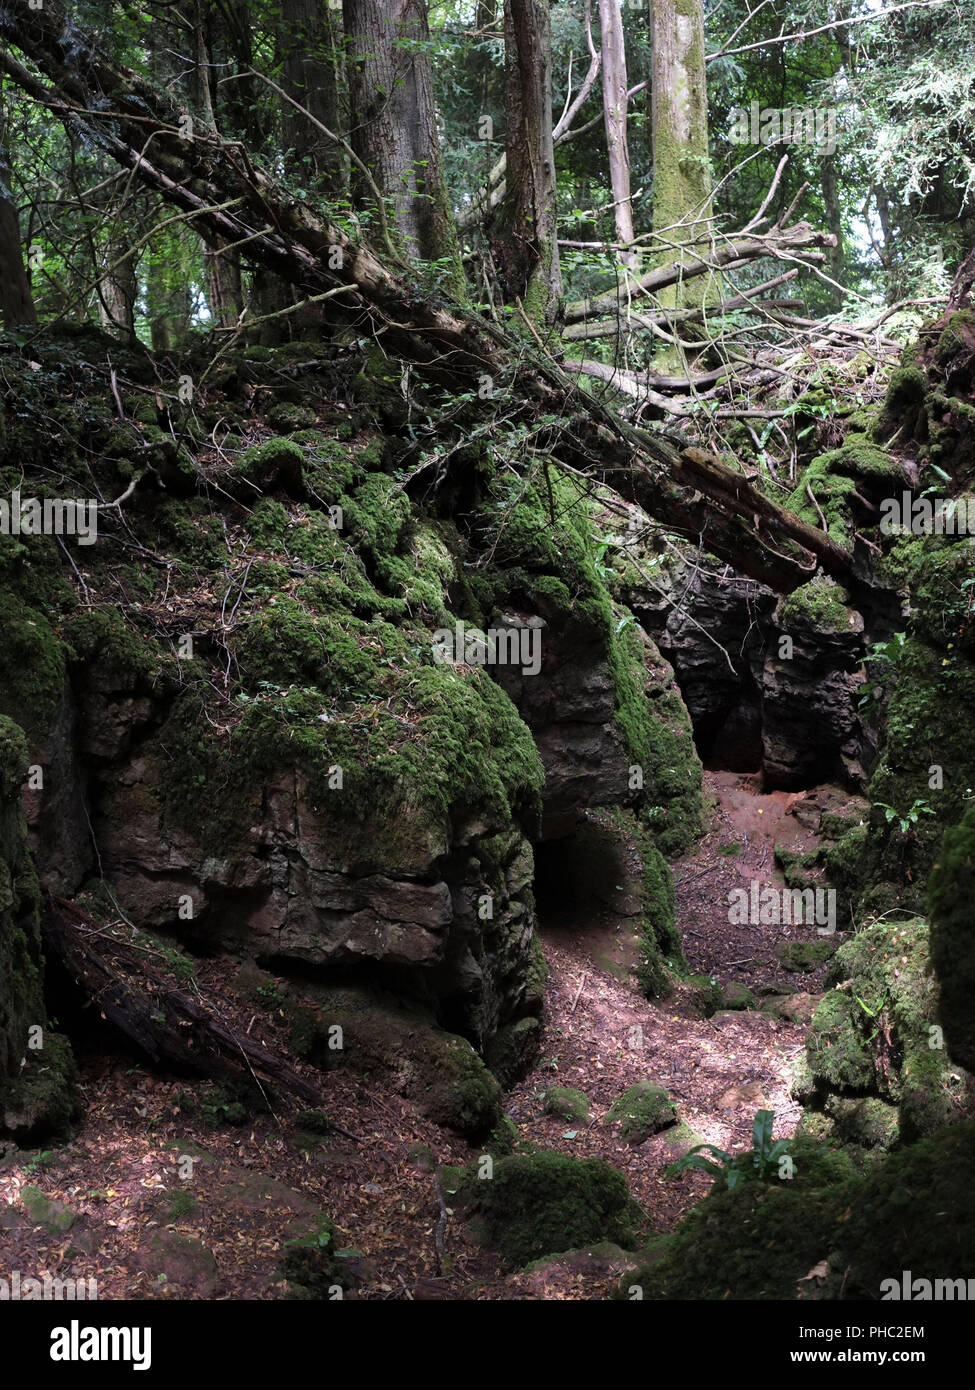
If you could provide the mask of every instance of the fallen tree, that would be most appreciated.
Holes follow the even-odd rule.
[[[223,1080],[248,1075],[260,1086],[262,1080],[312,1106],[320,1106],[323,1098],[319,1089],[299,1075],[283,1057],[231,1028],[202,997],[192,998],[152,965],[129,929],[106,927],[71,902],[54,898],[47,900],[43,921],[43,939],[49,959],[57,958],[86,1000],[112,1028],[121,1033],[149,1062],[180,1074]]]
[[[524,341],[421,284],[387,241],[385,257],[296,197],[254,164],[244,146],[205,129],[187,138],[184,113],[169,95],[138,74],[113,62],[73,21],[64,5],[51,0],[43,9],[0,8],[0,70],[29,97],[43,105],[86,141],[95,143],[144,184],[181,210],[187,222],[215,246],[231,245],[326,307],[330,320],[378,340],[389,355],[401,358],[444,387],[477,396],[479,383],[490,379],[493,392],[522,405],[527,419],[554,419],[543,443],[547,454],[612,487],[667,527],[690,538],[743,573],[785,593],[804,583],[820,567],[855,593],[870,579],[851,552],[769,499],[744,476],[679,438],[631,426],[591,390],[583,388],[541,342]],[[749,247],[735,244],[736,253],[768,254],[768,240],[752,236]],[[713,263],[727,265],[728,248],[718,249]],[[495,408],[487,397],[478,406],[486,416]],[[711,262],[701,257],[702,274]]]

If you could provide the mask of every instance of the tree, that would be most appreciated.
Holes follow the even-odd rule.
[[[353,150],[393,207],[393,221],[403,253],[410,259],[444,262],[445,281],[456,294],[463,295],[463,275],[452,209],[442,172],[429,48],[429,33],[424,0],[344,0],[343,14],[346,33]],[[359,169],[352,182],[359,205],[369,207],[374,201]]]
[[[559,316],[563,290],[558,243],[556,174],[552,122],[552,88],[550,22],[547,0],[506,0],[504,19],[506,100],[505,104],[506,192],[489,228],[492,253],[502,287],[509,302],[520,300],[529,319],[542,326],[554,323]]]
[[[627,135],[627,72],[622,19],[618,0],[599,0],[604,118],[613,202],[614,219],[617,239],[623,244],[632,242],[635,236],[630,195],[630,165]],[[633,264],[631,256],[626,259]]]
[[[668,261],[700,256],[710,245],[711,184],[703,16],[703,0],[652,0],[652,91],[653,227],[663,243],[661,258]],[[710,276],[697,278],[691,285],[677,284],[660,298],[665,307],[700,305],[721,296],[719,287]]]
[[[0,90],[0,307],[3,327],[9,330],[36,324],[37,318],[28,276],[24,261],[17,207],[12,194],[12,172],[6,140],[6,119]]]

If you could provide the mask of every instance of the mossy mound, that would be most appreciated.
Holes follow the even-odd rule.
[[[796,973],[810,973],[826,962],[835,954],[839,943],[834,940],[821,939],[813,941],[788,941],[779,943],[775,950],[776,956],[785,971]]]
[[[629,1088],[620,1096],[607,1113],[603,1121],[604,1125],[619,1125],[622,1139],[636,1146],[651,1136],[677,1123],[678,1117],[677,1108],[666,1089],[653,1081],[642,1081]]]
[[[776,611],[776,622],[786,629],[807,629],[823,635],[836,634],[849,634],[860,620],[849,604],[849,595],[834,581],[823,576],[801,586],[779,601]]]
[[[567,1121],[576,1120],[587,1120],[589,1113],[589,1102],[587,1096],[580,1090],[573,1088],[556,1086],[547,1088],[542,1097],[542,1106],[545,1113],[557,1116]]]
[[[854,494],[860,492],[877,499],[888,494],[892,488],[904,480],[902,465],[863,436],[857,435],[842,447],[814,458],[803,475],[798,486],[786,504],[787,508],[814,526],[822,527],[824,517],[829,535],[841,545],[852,546],[854,525],[853,516]],[[815,503],[810,502],[809,491],[815,497]]]
[[[448,1174],[443,1187],[451,1205],[469,1220],[471,1232],[480,1242],[498,1250],[508,1267],[520,1268],[535,1259],[606,1240],[630,1249],[635,1242],[634,1217],[639,1215],[631,1201],[624,1176],[601,1159],[581,1160],[544,1150],[534,1155],[515,1155],[494,1161],[490,1177],[477,1177],[479,1164]]]
[[[755,996],[747,986],[739,982],[730,982],[722,986],[720,1006],[721,1010],[744,1011],[758,1008],[758,1002]]]
[[[807,1042],[808,1063],[816,1094],[813,1105],[832,1120],[837,1135],[865,1147],[889,1148],[896,1142],[912,1142],[956,1120],[963,1086],[954,1076],[938,1023],[938,997],[929,957],[929,928],[923,920],[901,922],[879,921],[857,933],[838,950],[826,980],[831,987],[816,1009]]]
[[[875,1164],[864,1178],[850,1176],[845,1164],[831,1169],[838,1182],[831,1186],[829,1170],[822,1173],[825,1184],[811,1189],[794,1184],[743,1184],[732,1191],[715,1191],[683,1221],[662,1258],[623,1277],[616,1296],[628,1300],[637,1286],[645,1299],[835,1299],[881,1299],[885,1280],[909,1270],[914,1277],[931,1280],[968,1273],[975,1236],[975,1125],[968,1123],[943,1131]],[[825,1262],[823,1279],[810,1279],[810,1271]],[[801,1151],[796,1174],[802,1171]]]

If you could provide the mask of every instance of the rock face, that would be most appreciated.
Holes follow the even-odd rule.
[[[648,558],[630,541],[637,555],[622,554],[617,589],[671,663],[694,726],[695,740],[705,762],[734,771],[761,772],[765,787],[795,789],[837,779],[862,788],[864,742],[857,709],[863,683],[864,627],[862,616],[846,604],[846,595],[831,581],[815,580],[781,601],[773,592],[703,557],[685,561],[672,552],[648,569]]]
[[[48,1028],[43,996],[43,966],[40,935],[40,890],[27,845],[26,826],[20,803],[20,789],[28,768],[28,752],[23,730],[10,719],[0,715],[0,1132],[9,1131],[22,1141],[63,1130],[71,1117],[74,1104],[71,1088],[73,1064],[68,1043]]]

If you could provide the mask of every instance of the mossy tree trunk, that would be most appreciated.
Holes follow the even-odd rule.
[[[711,181],[708,141],[708,125],[703,16],[703,0],[652,0],[652,72],[653,228],[664,239],[660,252],[662,263],[705,256],[710,246]],[[701,306],[722,299],[721,283],[716,276],[706,276],[670,287],[658,296],[665,308]]]
[[[552,100],[550,19],[547,0],[506,0],[504,20],[506,102],[506,194],[489,228],[492,254],[507,302],[522,301],[527,317],[540,326],[556,323],[561,312],[562,284],[557,235],[557,194],[551,106]]]
[[[404,253],[409,259],[443,262],[445,288],[463,298],[464,282],[456,228],[443,174],[435,108],[425,0],[344,0],[343,13],[347,44],[352,148],[371,173],[381,194],[392,202],[394,224]],[[371,209],[374,200],[361,176],[353,177],[353,192],[364,209]]]

